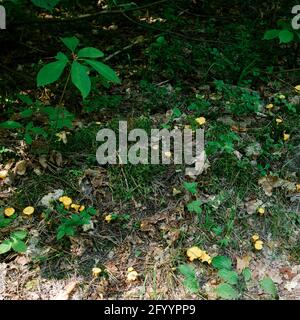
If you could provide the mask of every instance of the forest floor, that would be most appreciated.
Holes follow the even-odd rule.
[[[66,91],[65,106],[76,115],[72,128],[62,130],[51,140],[37,139],[29,147],[18,133],[0,128],[0,217],[0,241],[8,238],[12,232],[23,229],[28,232],[26,253],[21,254],[11,251],[0,257],[0,299],[212,299],[227,298],[218,293],[218,287],[225,282],[216,263],[188,257],[188,249],[195,247],[206,251],[210,258],[221,257],[230,260],[228,271],[236,273],[239,279],[231,283],[239,299],[300,299],[300,148],[299,126],[300,122],[300,93],[294,87],[300,84],[299,73],[288,74],[263,74],[257,83],[248,86],[241,81],[242,74],[231,66],[218,69],[218,62],[212,61],[208,64],[202,53],[213,49],[208,42],[200,44],[176,35],[182,28],[181,24],[170,25],[173,33],[162,33],[136,25],[134,29],[124,17],[114,23],[104,21],[101,27],[92,23],[92,34],[76,25],[76,35],[83,41],[103,49],[109,58],[107,62],[117,70],[122,80],[122,85],[107,88],[97,87],[88,100],[82,103],[72,89]],[[141,128],[149,132],[153,128],[204,128],[207,158],[201,174],[194,180],[184,175],[185,166],[171,165],[98,165],[96,159],[97,146],[96,135],[100,129],[108,127],[117,131],[119,120],[128,120],[129,129]],[[1,80],[1,109],[11,109],[16,120],[24,104],[17,95],[21,93],[48,106],[59,99],[62,88],[36,89],[33,78],[40,66],[32,64],[55,55],[60,31],[49,28],[42,38],[43,29],[37,29],[13,45],[5,44],[5,81]],[[58,198],[63,195],[72,198],[73,202],[95,210],[95,214],[88,225],[78,227],[76,235],[57,241],[57,216],[60,211]],[[186,29],[183,35],[193,31],[196,22],[184,12],[182,16]],[[4,211],[6,207],[15,207],[16,213],[10,224],[6,225]],[[265,278],[271,279],[275,289],[266,290],[260,283]],[[57,194],[54,207],[43,204],[43,199]],[[27,205],[35,208],[34,214],[29,217],[21,213]],[[254,245],[253,235],[258,235],[262,243],[261,249]],[[236,77],[231,84],[227,83],[229,68]],[[55,31],[56,37],[46,37]],[[193,266],[185,272],[184,266]],[[42,124],[45,119],[36,119]]]

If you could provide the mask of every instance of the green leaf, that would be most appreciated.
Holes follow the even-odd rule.
[[[9,251],[10,251],[11,247],[11,241],[9,240],[4,240],[0,245],[0,254],[3,254]]]
[[[83,98],[86,98],[90,92],[91,88],[91,82],[89,76],[88,76],[86,67],[82,66],[82,65],[75,61],[72,64],[71,73],[72,81],[74,84],[80,91]]]
[[[218,271],[218,276],[226,282],[232,285],[234,285],[238,283],[238,275],[235,271],[231,271],[226,269],[222,269]]]
[[[57,60],[59,61],[52,62],[42,67],[37,76],[37,85],[40,86],[44,86],[52,83],[58,80],[62,74],[66,66],[67,62],[63,60]]]
[[[46,138],[48,135],[47,133],[43,128],[39,127],[32,127],[30,130],[33,134],[40,135]]]
[[[11,234],[11,237],[21,240],[25,239],[27,236],[27,231],[23,230],[18,230],[20,231],[17,231]]]
[[[73,114],[69,112],[64,108],[60,107],[61,108],[48,107],[44,107],[42,111],[48,115],[50,122],[50,127],[53,129],[61,129],[65,127],[70,128],[72,128],[72,123],[74,119],[75,118]]]
[[[57,60],[62,61],[67,61],[65,62],[69,61],[68,57],[63,53],[62,52],[58,52],[56,56],[55,57]]]
[[[291,42],[294,38],[294,36],[293,32],[292,32],[288,30],[283,30],[281,31],[280,31],[279,35],[280,43],[287,43]]]
[[[1,123],[0,124],[0,128],[7,129],[17,129],[22,128],[22,125],[18,122],[9,120]]]
[[[185,265],[180,265],[178,268],[180,272],[185,278],[183,283],[186,288],[193,293],[197,293],[199,290],[199,282],[197,279],[195,270],[192,266],[188,264],[183,264]]]
[[[197,192],[197,182],[187,183],[189,182],[184,182],[183,185],[186,190],[193,194],[196,194]]]
[[[244,278],[245,281],[247,282],[251,280],[252,275],[250,270],[247,266],[247,268],[244,268],[242,272],[242,274]]]
[[[33,110],[31,109],[25,109],[24,111],[20,112],[20,116],[23,118],[27,118],[32,116],[33,112]]]
[[[18,94],[17,97],[24,103],[28,105],[32,105],[33,103],[32,99],[27,95],[22,94]]]
[[[77,37],[73,36],[73,37],[60,38],[62,42],[63,42],[65,46],[73,52],[74,52],[77,47],[78,46],[80,41],[79,40]]]
[[[221,283],[223,284],[218,285],[216,289],[218,296],[224,299],[228,299],[232,300],[233,299],[237,299],[238,297],[238,292],[230,285],[226,283]]]
[[[265,292],[269,294],[274,298],[277,297],[277,289],[272,279],[268,277],[265,277],[264,279],[260,281],[260,285]]]
[[[232,268],[232,262],[230,258],[225,256],[217,256],[212,259],[212,265],[219,270],[224,269],[231,270]]]
[[[22,241],[18,239],[13,238],[13,240],[11,244],[12,247],[14,251],[19,252],[17,253],[22,253],[26,252],[27,248],[26,244]]]
[[[24,137],[26,144],[31,145],[33,141],[33,140],[30,134],[29,133],[25,133]]]
[[[47,10],[52,11],[55,7],[60,1],[61,0],[31,0],[31,1],[34,5]]]
[[[264,35],[263,40],[271,40],[277,38],[279,34],[280,30],[276,29],[274,29],[266,31]]]
[[[104,53],[96,48],[91,47],[87,47],[82,49],[77,53],[77,56],[80,58],[100,58],[104,56]]]
[[[172,111],[172,117],[177,118],[179,118],[182,114],[181,110],[178,108],[174,108]]]
[[[4,228],[8,226],[14,219],[13,218],[9,218],[5,217],[1,214],[0,215],[0,228]]]
[[[187,208],[189,212],[194,212],[198,214],[200,214],[202,211],[201,205],[201,201],[200,200],[196,200],[192,202],[187,205]]]
[[[97,61],[86,59],[85,58],[85,62],[89,64],[94,69],[102,76],[106,79],[106,80],[111,81],[114,83],[120,84],[121,82],[121,81],[114,71],[107,65]]]
[[[56,238],[57,240],[61,240],[65,235],[65,229],[63,228],[59,228],[59,230],[57,232]]]
[[[156,40],[157,43],[159,44],[163,44],[167,41],[165,41],[165,37],[163,36],[159,36]]]

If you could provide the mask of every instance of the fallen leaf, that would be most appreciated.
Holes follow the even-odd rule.
[[[46,169],[48,167],[46,155],[41,155],[39,158],[39,162],[44,169]]]
[[[257,207],[258,209],[263,203],[264,202],[258,199],[253,199],[248,201],[244,204],[245,206],[245,208],[248,214],[253,214],[257,211]]]
[[[22,160],[18,162],[17,162],[14,171],[15,169],[15,173],[17,173],[19,175],[25,175],[27,167],[27,162],[26,160]]]
[[[288,289],[286,290],[291,291],[297,288],[300,288],[300,274],[297,275],[290,281],[285,284],[285,289]]]
[[[250,256],[245,256],[241,258],[237,257],[236,258],[237,262],[236,269],[239,274],[241,274],[244,269],[249,267],[249,265],[251,258]]]
[[[261,185],[264,191],[267,196],[271,196],[274,188],[278,188],[280,187],[285,189],[288,191],[294,191],[296,187],[296,183],[281,179],[275,176],[268,175],[270,176],[263,177],[259,179],[258,184]]]
[[[67,300],[69,299],[71,294],[74,290],[77,284],[77,281],[73,281],[70,283],[62,290],[52,299],[50,300]]]

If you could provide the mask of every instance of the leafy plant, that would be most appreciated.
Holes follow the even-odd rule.
[[[55,206],[55,211],[48,210],[45,217],[50,223],[56,227],[56,236],[57,240],[61,240],[63,238],[67,236],[72,237],[70,236],[75,236],[78,229],[78,227],[85,225],[89,225],[91,221],[91,218],[97,214],[97,210],[91,207],[87,208],[79,212],[73,212],[67,209],[62,205],[60,204]]]
[[[238,291],[234,289],[231,285],[226,283],[221,283],[223,284],[218,285],[216,291],[219,297],[224,298],[222,299],[227,299],[231,300],[233,299],[237,299],[239,295]]]
[[[222,80],[215,80],[214,82],[217,92],[222,98],[220,101],[221,106],[227,111],[234,114],[238,115],[249,114],[257,112],[261,103],[261,99],[258,93],[250,90],[250,89],[232,85],[224,83]]]
[[[28,145],[31,145],[33,141],[39,137],[47,138],[55,133],[59,130],[66,128],[72,128],[72,123],[75,117],[75,116],[63,107],[58,107],[60,108],[45,105],[40,101],[33,101],[29,96],[25,95],[18,95],[19,100],[25,104],[25,107],[22,107],[22,111],[18,113],[19,121],[8,120],[0,123],[0,128],[11,130],[17,130]],[[42,127],[40,122],[40,117],[46,120]]]
[[[198,214],[201,214],[202,213],[201,202],[200,200],[196,200],[194,201],[193,201],[187,205],[187,208],[189,212],[194,212]]]
[[[2,254],[6,253],[12,249],[13,250],[18,253],[22,253],[26,252],[27,248],[26,244],[21,240],[24,240],[27,236],[27,231],[23,230],[12,232],[9,239],[3,241],[0,245],[0,254]]]
[[[95,59],[104,58],[104,53],[96,48],[90,47],[86,47],[79,50],[76,50],[79,44],[78,38],[74,37],[70,37],[66,38],[61,38],[61,40],[64,44],[71,52],[69,56],[59,51],[55,57],[56,61],[45,65],[42,67],[37,76],[37,86],[44,86],[56,82],[62,75],[66,67],[69,66],[68,76],[65,85],[65,89],[71,77],[72,83],[78,88],[83,98],[86,98],[89,94],[91,90],[91,81],[89,73],[92,70],[96,71],[104,80],[119,84],[121,81],[114,71],[107,65]]]
[[[220,270],[220,269],[231,270],[232,268],[232,262],[230,258],[225,256],[215,256],[212,261],[212,265],[216,268]]]
[[[268,294],[272,296],[272,298],[273,298],[277,299],[278,297],[277,289],[272,279],[268,277],[265,277],[260,281],[260,285],[264,291]]]
[[[4,228],[8,226],[14,219],[13,217],[6,217],[2,214],[0,214],[0,228]]]
[[[57,5],[60,1],[61,0],[31,0],[31,2],[36,6],[45,9],[49,11],[52,11]]]
[[[197,183],[195,182],[190,183],[186,182],[184,182],[183,185],[184,188],[188,191],[194,195],[197,193]]]
[[[300,34],[299,30],[297,30],[293,29],[290,22],[284,20],[280,20],[277,22],[277,26],[281,29],[271,29],[266,31],[263,38],[265,40],[272,40],[278,38],[281,45],[281,43],[287,44],[293,41],[299,42],[300,40]]]
[[[217,256],[212,259],[212,264],[218,271],[218,275],[224,282],[218,285],[216,289],[218,296],[224,299],[237,299],[245,288],[245,283],[251,279],[251,270],[247,267],[243,269],[240,276],[236,271],[232,270],[232,262],[230,258],[226,256]]]
[[[180,272],[184,277],[185,278],[183,283],[186,288],[191,292],[193,293],[197,293],[199,290],[199,282],[197,279],[196,273],[194,268],[192,265],[188,264],[182,264],[184,265],[180,265],[178,268]]]

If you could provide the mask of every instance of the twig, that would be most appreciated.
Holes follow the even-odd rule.
[[[122,14],[125,18],[131,22],[144,28],[147,28],[153,30],[158,31],[162,33],[166,33],[172,35],[189,40],[194,41],[201,42],[206,41],[204,42],[217,43],[232,44],[229,42],[223,42],[219,40],[206,40],[208,39],[190,37],[183,34],[168,30],[164,30],[156,27],[147,25],[142,23],[140,23],[131,18],[123,12],[122,13]]]
[[[85,14],[75,17],[61,19],[53,18],[48,18],[38,19],[33,22],[69,22],[81,20],[86,19],[91,19],[97,17],[101,15],[110,14],[121,14],[125,12],[140,10],[154,6],[161,4],[165,2],[167,2],[170,0],[162,0],[152,3],[148,4],[138,7],[131,8],[120,10],[105,10],[98,12],[90,14]]]

